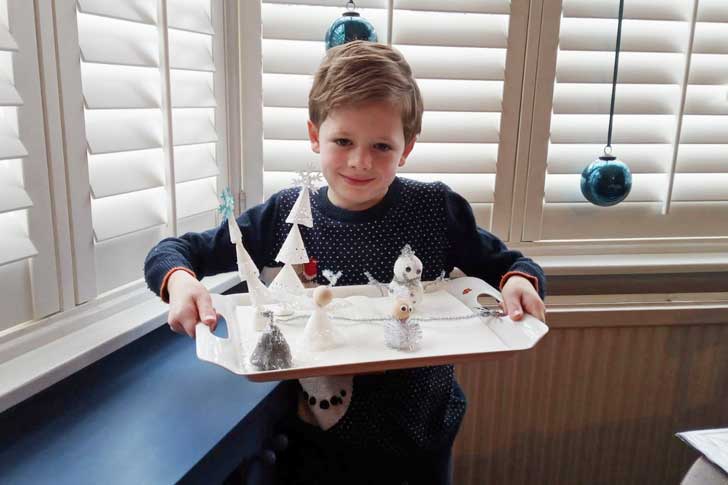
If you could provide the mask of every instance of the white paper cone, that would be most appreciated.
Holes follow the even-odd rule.
[[[258,278],[260,273],[249,254],[244,247],[241,240],[238,240],[235,244],[238,270],[241,281],[247,281],[253,278]]]
[[[230,241],[234,244],[238,242],[238,241],[242,241],[242,235],[239,227],[236,220],[232,215],[228,219],[228,224],[230,236]]]
[[[269,286],[269,289],[274,292],[281,292],[297,294],[302,293],[305,289],[298,275],[290,264],[286,264],[279,272]]]
[[[274,302],[269,290],[257,277],[247,280],[248,289],[251,301],[254,307],[260,308],[267,304]]]
[[[303,186],[297,199],[286,220],[287,223],[300,224],[309,227],[313,227],[313,222],[309,194],[309,189]]]
[[[297,224],[293,224],[292,228],[278,254],[276,257],[276,261],[293,264],[305,263],[310,262]]]

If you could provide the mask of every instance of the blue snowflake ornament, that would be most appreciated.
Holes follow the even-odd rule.
[[[229,188],[225,188],[220,197],[221,203],[218,208],[218,212],[226,219],[234,215],[234,199]]]

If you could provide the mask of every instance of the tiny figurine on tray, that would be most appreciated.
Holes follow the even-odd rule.
[[[289,346],[281,330],[274,324],[272,311],[264,312],[264,314],[268,319],[268,323],[259,340],[252,354],[250,361],[253,366],[262,371],[291,368],[292,364],[292,359]]]
[[[300,343],[300,349],[303,351],[320,351],[330,349],[336,347],[341,344],[342,339],[339,333],[332,323],[325,307],[333,300],[333,293],[329,287],[322,286],[315,289],[313,293],[314,309],[305,327]]]
[[[396,298],[405,299],[409,302],[412,307],[422,300],[424,291],[421,279],[422,275],[423,265],[421,261],[415,254],[408,243],[402,250],[394,265],[394,277],[389,286],[389,293]]]
[[[419,323],[410,320],[412,309],[407,300],[398,298],[394,300],[394,305],[392,311],[392,318],[386,321],[384,325],[385,343],[390,347],[395,349],[413,351],[418,348],[422,338],[422,331]]]

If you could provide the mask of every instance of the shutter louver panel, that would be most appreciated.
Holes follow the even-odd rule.
[[[675,140],[690,27],[692,2],[673,0],[658,3],[642,0],[626,1],[623,28],[613,133],[614,154],[630,166],[633,174],[632,191],[625,201],[615,207],[601,208],[589,204],[580,193],[580,172],[601,153],[606,141],[617,25],[617,3],[604,0],[564,0],[559,40],[543,205],[539,239],[579,239],[713,237],[728,235],[728,165],[728,109],[725,86],[728,81],[728,6],[718,0],[700,1],[681,131]],[[674,143],[679,143],[669,214],[662,214],[668,193]]]
[[[161,79],[159,69],[159,35],[157,27],[156,1],[125,0],[119,2],[79,1],[78,26],[79,45],[81,52],[81,68],[86,138],[88,145],[89,182],[91,186],[93,231],[97,242],[131,234],[151,228],[163,226],[166,222],[166,202],[165,198],[162,151],[163,142],[161,100]]]
[[[30,239],[27,227],[25,211],[18,212],[0,213],[0,230],[4,236],[0,240],[0,267],[19,261],[27,259],[37,255],[38,251]]]
[[[168,0],[171,98],[172,102],[173,132],[177,216],[178,222],[187,218],[206,216],[208,228],[215,224],[215,210],[218,206],[216,177],[219,173],[216,160],[216,145],[218,138],[216,123],[217,106],[214,77],[222,74],[217,72],[216,63],[222,63],[223,59],[216,59],[213,46],[217,33],[213,27],[210,0]]]
[[[500,1],[475,2],[471,1],[445,2],[394,0],[392,43],[408,59],[417,78],[424,100],[423,130],[408,163],[401,171],[405,176],[424,181],[441,180],[468,200],[473,207],[479,226],[490,228],[500,139],[501,119],[510,15],[510,2]]]
[[[413,69],[424,99],[423,130],[408,161],[399,171],[403,176],[425,181],[442,180],[470,201],[482,227],[490,227],[499,145],[511,2],[504,0],[459,0],[450,2],[394,0],[392,17],[392,43],[407,59]],[[312,77],[325,53],[323,37],[329,24],[343,12],[340,1],[264,1],[262,8],[262,27],[264,159],[264,193],[266,197],[289,184],[296,171],[318,162],[318,155],[311,152],[306,129],[308,98]],[[387,1],[356,2],[360,13],[374,25],[381,42],[386,42]]]
[[[46,143],[45,117],[40,67],[37,4],[20,0],[0,0],[0,307],[3,316],[0,320],[0,333],[7,331],[17,324],[43,318],[59,310],[60,304],[59,283],[52,207],[50,197],[48,147]]]
[[[20,159],[28,156],[28,151],[21,141],[18,131],[18,107],[22,106],[23,102],[15,86],[14,71],[13,67],[19,55],[18,46],[7,25],[7,7],[4,1],[0,0],[0,212],[0,267],[35,256],[38,252],[29,235],[27,210],[34,205],[23,183],[23,163],[28,161]]]

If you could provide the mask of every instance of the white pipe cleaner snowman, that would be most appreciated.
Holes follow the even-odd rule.
[[[396,298],[406,300],[414,308],[416,304],[422,300],[424,291],[421,279],[423,266],[421,261],[415,254],[408,243],[402,250],[394,265],[394,276],[389,285],[389,294]]]

